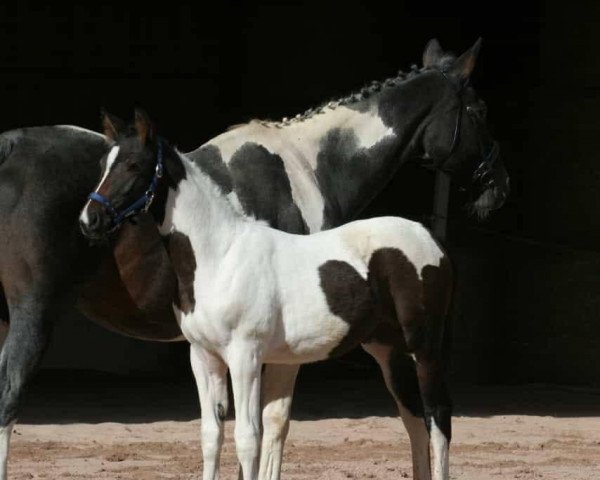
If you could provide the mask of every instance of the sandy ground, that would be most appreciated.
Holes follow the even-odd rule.
[[[191,383],[83,377],[66,378],[62,376],[47,378],[30,391],[20,424],[15,427],[9,473],[11,479],[193,479],[200,478],[199,420],[195,392]],[[515,387],[454,387],[457,414],[454,420],[454,439],[451,451],[451,478],[470,480],[499,479],[600,479],[600,391],[542,386]],[[380,383],[372,380],[354,381],[309,379],[300,382],[283,468],[283,479],[395,479],[412,477],[408,438],[399,420],[394,418],[392,405]],[[222,460],[222,479],[235,479],[237,470],[233,440],[233,422],[232,418],[226,424],[226,438]]]

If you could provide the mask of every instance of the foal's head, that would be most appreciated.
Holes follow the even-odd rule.
[[[430,41],[423,54],[423,67],[439,71],[437,83],[441,97],[425,120],[422,134],[423,164],[451,174],[458,185],[470,191],[473,201],[471,205],[472,211],[481,217],[486,216],[489,212],[502,206],[509,192],[509,177],[499,155],[498,145],[489,132],[486,122],[487,109],[485,104],[468,83],[474,68],[481,43],[481,38],[471,48],[457,58],[443,52],[437,40]]]
[[[114,143],[107,154],[101,159],[102,175],[98,188],[91,195],[80,216],[80,226],[83,233],[90,238],[100,238],[117,229],[123,221],[148,209],[153,199],[163,172],[163,150],[165,146],[160,138],[155,135],[153,125],[145,112],[136,108],[134,125],[127,125],[114,116],[104,112],[102,118],[104,134]]]

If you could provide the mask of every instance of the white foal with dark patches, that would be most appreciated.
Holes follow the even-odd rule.
[[[394,392],[416,391],[418,398],[403,400],[411,405],[398,407],[420,409],[403,417],[411,435],[416,478],[429,478],[430,446],[432,479],[448,480],[448,448],[450,439],[451,407],[444,380],[444,325],[451,294],[452,274],[447,256],[421,224],[391,216],[354,222],[338,228],[307,236],[288,234],[243,216],[233,206],[220,187],[193,162],[153,135],[152,125],[145,114],[137,111],[135,127],[117,134],[99,187],[79,218],[89,236],[100,237],[115,229],[113,213],[143,199],[144,208],[149,208],[168,243],[169,254],[178,278],[178,292],[175,309],[181,329],[191,346],[191,364],[197,382],[202,412],[202,443],[205,480],[218,478],[219,456],[223,439],[223,420],[227,410],[227,370],[231,375],[236,418],[235,433],[236,450],[245,479],[271,478],[273,471],[279,472],[278,450],[283,444],[276,438],[263,438],[263,444],[274,454],[259,463],[261,444],[261,366],[266,363],[281,365],[283,384],[270,386],[272,408],[289,409],[287,396],[277,402],[277,391],[289,392],[296,365],[325,359],[345,352],[361,343],[383,366],[385,380]],[[377,338],[380,334],[386,336],[385,348]],[[422,426],[424,416],[430,436]],[[417,386],[403,384],[417,379]]]

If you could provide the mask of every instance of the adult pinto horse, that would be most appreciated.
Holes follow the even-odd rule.
[[[287,232],[306,233],[339,225],[351,219],[384,185],[401,164],[411,159],[469,181],[477,195],[473,207],[481,215],[502,205],[508,191],[508,178],[485,126],[485,106],[467,82],[475,64],[479,43],[458,58],[445,54],[435,40],[425,49],[423,69],[375,83],[357,93],[294,118],[277,122],[255,122],[236,128],[189,154],[242,212]],[[77,215],[87,193],[95,187],[101,172],[96,160],[110,148],[104,137],[68,127],[20,130],[0,136],[3,154],[0,164],[0,242],[0,281],[6,294],[11,326],[0,360],[0,472],[5,465],[10,431],[22,389],[38,364],[59,304],[77,297],[86,315],[117,331],[140,338],[172,340],[181,335],[171,311],[175,280],[155,228],[141,217],[137,226],[125,225],[114,245],[114,258],[110,249],[87,246],[77,234]],[[429,455],[421,446],[430,442],[411,358],[400,355],[382,340],[367,348],[380,365],[409,432],[413,453],[415,478],[430,478]],[[297,367],[267,366],[263,382],[263,439],[260,467],[262,478],[278,478]],[[106,119],[106,129],[110,134],[118,121]],[[145,283],[150,275],[155,282],[148,290]],[[385,339],[385,331],[375,338]]]

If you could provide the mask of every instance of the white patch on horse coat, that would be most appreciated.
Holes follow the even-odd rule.
[[[449,447],[447,438],[439,428],[435,422],[435,418],[432,418],[430,432],[432,452],[432,480],[449,480],[449,454],[448,449]]]
[[[0,480],[7,480],[8,455],[9,451],[10,439],[14,426],[16,422],[14,421],[5,427],[0,427]]]
[[[272,154],[278,155],[282,159],[286,173],[290,182],[293,200],[299,208],[311,233],[321,230],[323,223],[324,200],[314,172],[317,167],[317,160],[323,138],[329,132],[337,128],[352,130],[358,140],[358,148],[371,148],[384,139],[395,134],[393,130],[385,125],[374,108],[366,112],[362,112],[342,106],[299,122],[293,123],[283,128],[267,126],[255,121],[220,135],[207,144],[217,147],[220,151],[223,162],[228,163],[239,148],[246,143],[251,142],[260,145]]]
[[[106,165],[105,169],[104,174],[101,179],[94,191],[97,191],[103,183],[109,174],[116,159],[118,155],[120,148],[119,146],[114,146],[108,153]],[[83,224],[88,225],[89,223],[88,208],[92,200],[88,200],[85,205],[80,216],[80,220]]]

